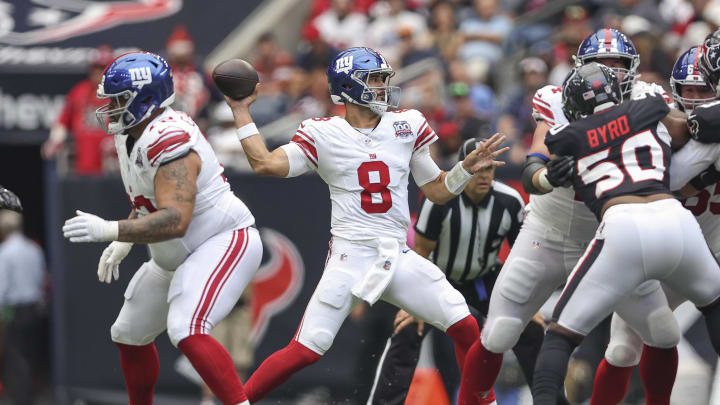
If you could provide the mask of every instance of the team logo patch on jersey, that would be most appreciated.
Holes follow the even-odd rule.
[[[404,138],[408,137],[412,135],[412,131],[407,121],[397,121],[393,123],[393,126],[395,130],[396,137],[403,138]]]
[[[390,262],[392,261],[386,260],[383,265],[383,269],[386,270],[390,270],[392,263]]]

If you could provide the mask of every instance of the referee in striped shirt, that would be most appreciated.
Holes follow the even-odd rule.
[[[491,291],[501,266],[498,254],[505,237],[512,246],[518,234],[524,214],[524,203],[519,193],[510,186],[494,180],[494,166],[478,172],[468,184],[461,195],[443,205],[437,205],[424,198],[418,217],[414,248],[417,253],[433,261],[446,275],[455,288],[461,292],[481,326],[487,313]],[[404,404],[419,356],[421,342],[426,331],[422,321],[418,322],[401,309],[395,319],[395,329],[380,360],[371,392],[368,405],[399,405]],[[514,350],[527,380],[530,385],[536,357],[542,343],[543,335],[542,321],[529,323]],[[460,149],[458,159],[463,160],[468,153],[476,148],[477,139],[469,139]]]

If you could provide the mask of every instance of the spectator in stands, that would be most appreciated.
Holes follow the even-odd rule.
[[[463,142],[468,139],[479,138],[486,138],[490,136],[489,121],[477,113],[470,97],[470,88],[468,84],[463,82],[455,82],[450,84],[449,88],[449,92],[453,102],[454,109],[453,119],[459,124],[459,133],[460,137],[457,147]],[[458,148],[454,148],[450,153],[456,153]]]
[[[41,154],[46,159],[55,159],[62,150],[68,138],[68,133],[72,134],[72,140],[67,151],[70,155],[74,155],[74,170],[77,175],[100,175],[103,171],[103,142],[113,146],[113,137],[108,137],[100,126],[95,116],[95,110],[103,104],[102,100],[97,99],[96,94],[97,87],[102,77],[104,69],[113,59],[113,50],[107,46],[100,46],[91,54],[87,78],[76,84],[67,94],[63,108],[57,120],[52,126],[48,140],[42,145]]]
[[[459,56],[464,60],[479,59],[491,64],[498,61],[502,58],[502,45],[505,38],[513,28],[513,23],[511,19],[506,16],[499,13],[498,9],[497,0],[474,0],[474,14],[467,19],[461,22],[459,30],[464,34],[465,43],[460,49]]]
[[[224,102],[219,102],[210,109],[210,120],[211,124],[207,131],[207,138],[211,145],[220,163],[226,168],[230,168],[240,171],[249,171],[251,168],[248,163],[241,145],[237,140],[236,129],[234,125],[234,119],[230,107]]]
[[[400,67],[404,67],[421,61],[426,59],[435,57],[435,54],[431,51],[427,49],[418,47],[417,35],[413,32],[411,28],[403,26],[399,29],[397,34],[399,39],[397,50],[395,66]]]
[[[459,49],[463,42],[463,34],[458,31],[456,26],[455,15],[452,5],[446,2],[439,2],[432,8],[431,15],[431,31],[429,31],[425,40],[427,46],[443,57],[447,62],[455,59]]]
[[[406,0],[384,0],[374,5],[374,10],[379,10],[379,14],[373,22],[367,28],[367,46],[377,50],[394,66],[401,66],[400,61],[403,55],[407,53],[408,46],[415,48],[422,48],[420,41],[427,35],[427,25],[424,17],[416,12],[408,9]]]
[[[37,374],[37,365],[42,349],[42,329],[45,280],[46,282],[44,254],[37,244],[25,237],[22,232],[22,214],[13,211],[0,210],[0,315],[0,347],[4,348],[2,370],[4,383],[11,403],[18,405],[29,405],[34,403],[34,378]]]
[[[260,80],[264,85],[268,82],[273,80],[273,75],[276,69],[291,66],[293,63],[292,56],[287,52],[279,48],[276,43],[272,33],[266,32],[260,36],[255,47],[255,54],[252,60],[252,65],[259,74]]]
[[[308,74],[306,81],[308,86],[303,96],[297,102],[293,108],[294,111],[299,113],[305,117],[325,117],[337,114],[332,114],[336,107],[332,102],[329,95],[327,80],[325,73],[325,69],[316,69]]]
[[[332,8],[324,12],[313,19],[312,23],[318,30],[321,38],[332,46],[338,49],[344,49],[349,47],[365,45],[365,35],[368,23],[366,15],[358,13],[352,11],[353,4],[353,0],[332,0]]]
[[[522,79],[522,85],[514,91],[505,106],[497,124],[498,131],[506,134],[513,147],[510,153],[510,162],[519,165],[523,163],[532,139],[535,125],[532,115],[532,99],[536,91],[547,83],[547,65],[543,60],[536,57],[529,57],[520,61],[519,66]]]
[[[320,33],[314,25],[309,23],[305,25],[301,34],[304,41],[297,56],[297,65],[307,73],[315,69],[322,69],[326,68],[337,54],[338,50],[330,45],[320,37]]]
[[[205,84],[203,75],[197,70],[194,64],[194,42],[183,24],[175,27],[166,44],[166,49],[168,60],[172,70],[175,90],[175,101],[172,105],[173,108],[185,112],[195,120],[208,102],[209,94],[208,90]]]

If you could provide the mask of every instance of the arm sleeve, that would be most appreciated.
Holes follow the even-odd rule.
[[[427,145],[413,152],[410,162],[410,169],[417,186],[420,187],[434,180],[441,175],[442,171],[430,156],[429,147]]]
[[[567,121],[562,110],[561,96],[562,92],[560,88],[556,86],[548,85],[536,91],[533,97],[532,104],[532,116],[537,121],[544,121],[551,126],[558,124],[566,123]]]
[[[419,234],[432,241],[437,241],[441,232],[445,209],[441,206],[433,203],[425,197],[418,214],[418,218],[414,227],[415,231]]]
[[[313,170],[316,168],[310,162],[301,147],[296,142],[291,142],[280,147],[285,151],[287,156],[289,165],[288,178],[298,176]]]
[[[175,127],[166,129],[160,137],[154,142],[149,145],[147,149],[147,159],[152,166],[160,166],[186,156],[195,145],[198,139],[192,137],[184,128]]]
[[[720,143],[720,115],[720,100],[700,106],[697,106],[689,116],[687,121],[690,134],[694,139],[704,143]]]
[[[670,190],[677,190],[681,188],[697,175],[709,166],[714,164],[720,170],[720,162],[718,162],[718,154],[720,145],[710,144],[703,144],[694,140],[690,140],[684,147],[672,155],[670,170]]]
[[[427,121],[423,115],[418,112],[420,115],[421,123],[417,131],[417,135],[415,143],[413,148],[413,152],[415,152],[426,146],[427,146],[436,141],[438,137],[434,131],[429,125]]]
[[[307,162],[315,168],[318,166],[318,159],[317,150],[315,144],[315,138],[311,129],[310,120],[305,120],[300,126],[291,140],[291,142],[298,146],[307,160]]]

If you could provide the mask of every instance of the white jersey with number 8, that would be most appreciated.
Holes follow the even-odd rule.
[[[415,156],[428,152],[426,147],[438,138],[419,110],[399,110],[385,113],[376,127],[371,131],[361,131],[351,126],[343,117],[317,118],[304,121],[289,144],[283,146],[290,163],[290,176],[294,176],[314,169],[328,185],[332,204],[331,234],[349,240],[368,240],[380,237],[391,237],[404,243],[410,222],[408,203],[408,179]],[[439,168],[434,178],[419,180],[417,171],[412,167],[419,187],[441,174]]]

